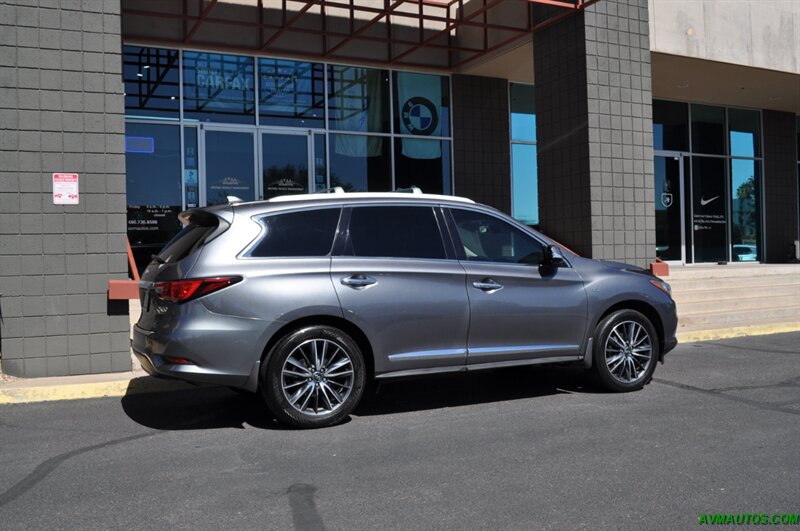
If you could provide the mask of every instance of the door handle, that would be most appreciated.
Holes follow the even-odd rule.
[[[355,289],[363,289],[373,285],[377,283],[375,279],[367,276],[361,275],[352,275],[354,276],[345,277],[341,279],[341,284],[351,287]]]
[[[485,278],[484,280],[478,281],[473,282],[473,287],[487,292],[491,292],[499,290],[503,288],[502,285],[494,281],[490,278]]]

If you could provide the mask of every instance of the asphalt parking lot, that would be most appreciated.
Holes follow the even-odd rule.
[[[221,388],[0,407],[0,526],[4,529],[75,529],[141,528],[242,529],[543,529],[682,529],[695,526],[701,513],[800,513],[800,333],[680,345],[657,370],[654,381],[638,394],[606,394],[578,370],[557,368],[518,369],[384,384],[344,425],[313,431],[294,431],[281,426],[254,400]]]

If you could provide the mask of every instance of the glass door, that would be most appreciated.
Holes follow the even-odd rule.
[[[234,196],[245,201],[256,200],[256,135],[253,129],[211,128],[202,128],[201,165],[201,173],[204,183],[201,187],[201,205],[209,205],[224,204],[228,202],[228,196]]]
[[[654,158],[654,188],[656,231],[656,256],[663,261],[680,263],[686,261],[686,249],[684,223],[684,156],[679,153],[657,154]]]
[[[726,171],[726,159],[721,157],[692,156],[692,216],[693,262],[698,263],[728,262],[728,198]]]
[[[262,129],[259,135],[260,145],[261,190],[260,198],[269,199],[280,195],[314,193],[328,188],[326,145],[326,136],[323,132]]]

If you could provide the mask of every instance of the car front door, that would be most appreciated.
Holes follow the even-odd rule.
[[[357,325],[367,336],[373,350],[376,374],[462,369],[466,359],[466,341],[469,318],[469,306],[465,289],[465,273],[451,249],[447,249],[440,227],[444,223],[442,215],[431,205],[364,205],[345,209],[347,231],[340,234],[332,257],[331,275],[345,318]]]
[[[583,283],[576,271],[567,265],[558,267],[542,266],[545,245],[530,234],[496,215],[467,209],[451,208],[449,212],[453,236],[456,241],[456,250],[466,271],[466,284],[470,307],[470,321],[467,345],[469,365],[501,362],[511,364],[515,362],[546,358],[577,358],[581,353],[587,325],[587,299]]]

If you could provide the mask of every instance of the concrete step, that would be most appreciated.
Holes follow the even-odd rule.
[[[683,302],[676,300],[679,317],[688,317],[695,314],[713,311],[723,311],[735,313],[749,312],[776,307],[794,308],[800,311],[800,298],[797,293],[788,293],[769,296],[760,294],[751,296],[725,299],[720,299],[714,295],[704,300],[696,300],[692,302]]]
[[[676,280],[729,278],[736,277],[743,277],[748,278],[758,276],[789,275],[793,275],[800,278],[800,264],[730,264],[725,266],[680,266],[670,267],[669,276],[663,278],[667,281],[671,282]]]
[[[800,308],[795,304],[790,306],[776,306],[754,310],[734,311],[727,309],[692,313],[682,315],[679,307],[678,331],[690,330],[722,328],[744,325],[754,322],[800,322]]]
[[[674,279],[667,277],[663,279],[673,288],[673,293],[684,292],[692,290],[708,290],[712,289],[731,290],[736,290],[740,288],[751,289],[751,288],[775,285],[796,285],[800,286],[800,275],[788,274],[768,275],[755,274],[749,277],[718,277],[714,278]]]
[[[720,288],[700,289],[686,289],[681,285],[673,286],[673,298],[680,307],[685,304],[700,302],[713,302],[728,303],[732,301],[737,302],[752,298],[787,297],[793,297],[800,305],[800,281],[796,283],[775,284],[767,283],[754,289],[753,284],[741,287],[745,289]]]

